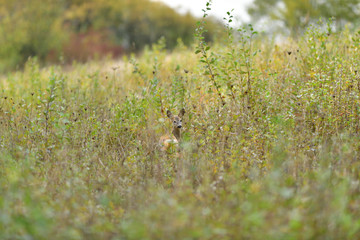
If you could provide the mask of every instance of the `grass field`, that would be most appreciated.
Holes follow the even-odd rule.
[[[40,68],[35,59],[30,59],[23,71],[10,73],[0,80],[0,239],[360,239],[360,233],[360,118],[360,34],[347,32],[331,33],[330,28],[313,27],[298,40],[290,39],[278,45],[263,37],[259,37],[251,28],[242,29],[237,36],[229,32],[228,37],[215,43],[209,48],[201,38],[196,46],[190,49],[180,44],[171,54],[165,51],[163,41],[144,52],[141,56],[83,64],[74,63],[71,67],[53,66]],[[181,108],[185,108],[183,137],[178,150],[174,147],[164,154],[158,144],[160,136],[170,133],[171,125],[166,116],[167,108],[177,113]]]

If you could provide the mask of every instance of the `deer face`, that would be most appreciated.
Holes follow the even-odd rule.
[[[173,126],[174,129],[178,129],[182,128],[182,118],[185,113],[185,110],[183,109],[181,109],[178,115],[173,115],[170,110],[167,110],[167,115],[172,122]]]

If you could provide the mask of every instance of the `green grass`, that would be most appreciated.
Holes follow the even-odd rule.
[[[360,35],[347,32],[334,34],[320,28],[312,28],[301,39],[275,45],[264,38],[256,38],[256,33],[250,29],[243,29],[238,36],[231,35],[208,48],[199,38],[198,55],[180,44],[171,54],[166,53],[162,42],[145,51],[141,57],[114,61],[97,62],[63,68],[58,66],[41,69],[35,60],[30,60],[23,71],[9,74],[1,79],[0,142],[0,239],[341,239],[360,239],[360,138],[359,134],[360,94]],[[157,144],[161,135],[169,133],[171,125],[166,118],[166,108],[176,112],[184,106],[185,110],[183,138],[179,155],[174,152],[163,154]]]

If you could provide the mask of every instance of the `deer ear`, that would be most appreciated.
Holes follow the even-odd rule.
[[[179,113],[179,117],[183,117],[184,113],[185,115],[185,110],[186,109],[182,108]]]
[[[170,110],[167,110],[167,114],[168,118],[172,118],[173,115],[172,114]]]

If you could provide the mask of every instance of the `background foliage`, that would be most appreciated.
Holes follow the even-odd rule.
[[[35,0],[31,1],[17,0],[12,1],[0,0],[0,71],[11,70],[22,66],[29,57],[37,57],[40,63],[57,62],[67,63],[73,60],[84,61],[95,58],[110,55],[117,57],[124,53],[136,52],[151,44],[156,42],[163,36],[166,40],[166,47],[170,49],[174,48],[179,38],[186,45],[190,45],[193,41],[193,34],[197,20],[189,14],[181,15],[174,10],[159,2],[152,2],[145,0],[120,1],[116,0]],[[213,40],[213,32],[220,26],[214,21],[209,21],[208,27],[209,31],[206,36],[207,40]]]
[[[291,33],[293,37],[299,36],[299,34],[302,34],[307,27],[316,22],[321,18],[327,19],[334,18],[336,29],[341,31],[345,26],[347,24],[355,29],[359,26],[360,8],[360,4],[358,0],[331,0],[327,1],[317,0],[301,0],[297,1],[287,0],[254,0],[253,4],[248,8],[248,12],[252,19],[252,23],[266,19],[280,23],[279,28],[282,28],[282,31],[287,30]]]
[[[29,56],[38,56],[38,59],[45,60],[50,51],[60,50],[64,38],[61,32],[61,24],[58,19],[61,15],[62,11],[60,4],[55,4],[56,1],[47,0],[21,1],[11,1],[1,0],[0,5],[0,71],[13,68],[16,66],[25,62]]]

